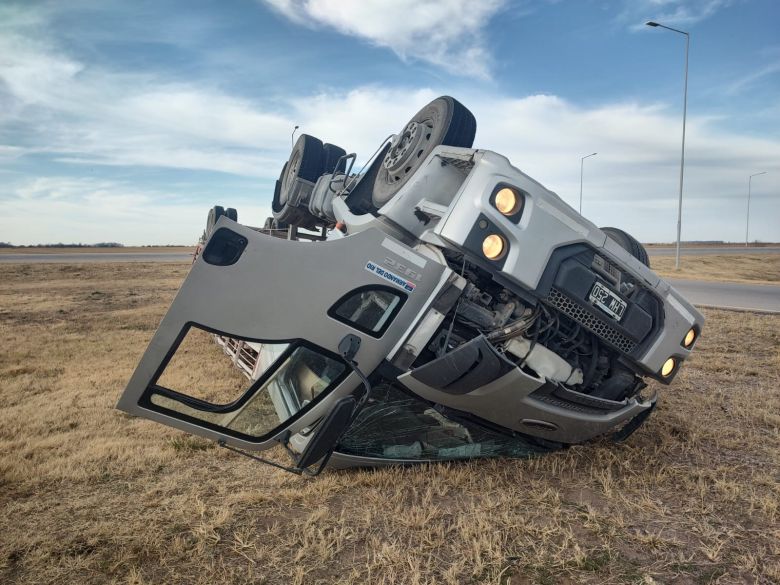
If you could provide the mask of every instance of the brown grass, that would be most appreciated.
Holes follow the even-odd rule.
[[[0,265],[0,405],[0,583],[513,583],[778,583],[780,570],[780,317],[708,310],[709,323],[695,353],[672,387],[663,389],[659,411],[624,445],[597,442],[533,460],[492,460],[370,471],[329,472],[311,481],[273,470],[171,429],[117,412],[113,405],[186,271],[187,265],[97,264],[89,265]]]
[[[726,282],[769,284],[780,284],[780,254],[766,254],[742,255],[732,254],[730,255],[703,255],[697,256],[687,255],[681,256],[680,270],[675,270],[674,266],[675,260],[673,256],[656,256],[650,258],[651,268],[663,277]]]

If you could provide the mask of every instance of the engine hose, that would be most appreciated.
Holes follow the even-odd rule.
[[[486,335],[486,340],[493,342],[499,342],[508,340],[519,335],[528,330],[534,323],[539,315],[540,311],[538,309],[527,318],[522,318],[500,329],[494,330]]]

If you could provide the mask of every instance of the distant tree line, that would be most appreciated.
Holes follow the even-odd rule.
[[[73,243],[68,244],[62,243],[39,244],[33,245],[22,245],[16,246],[7,242],[0,242],[0,248],[119,248],[124,247],[124,244],[113,242],[102,242],[93,244]]]

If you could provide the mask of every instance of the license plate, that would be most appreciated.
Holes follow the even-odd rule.
[[[620,321],[628,304],[610,290],[602,283],[597,280],[590,292],[589,297],[590,302],[609,315],[615,320]]]

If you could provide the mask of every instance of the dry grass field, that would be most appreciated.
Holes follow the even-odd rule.
[[[736,254],[732,255],[685,255],[681,257],[680,270],[674,270],[675,260],[673,256],[658,256],[650,258],[651,267],[662,276],[672,278],[743,283],[770,284],[780,284],[780,254]]]
[[[625,445],[599,442],[531,460],[489,460],[371,471],[328,472],[312,481],[259,465],[200,439],[115,411],[114,404],[188,268],[187,264],[0,265],[0,507],[0,583],[267,583],[549,584],[564,583],[780,583],[780,316],[707,310],[709,320],[697,350],[672,387],[663,389],[659,410]]]

